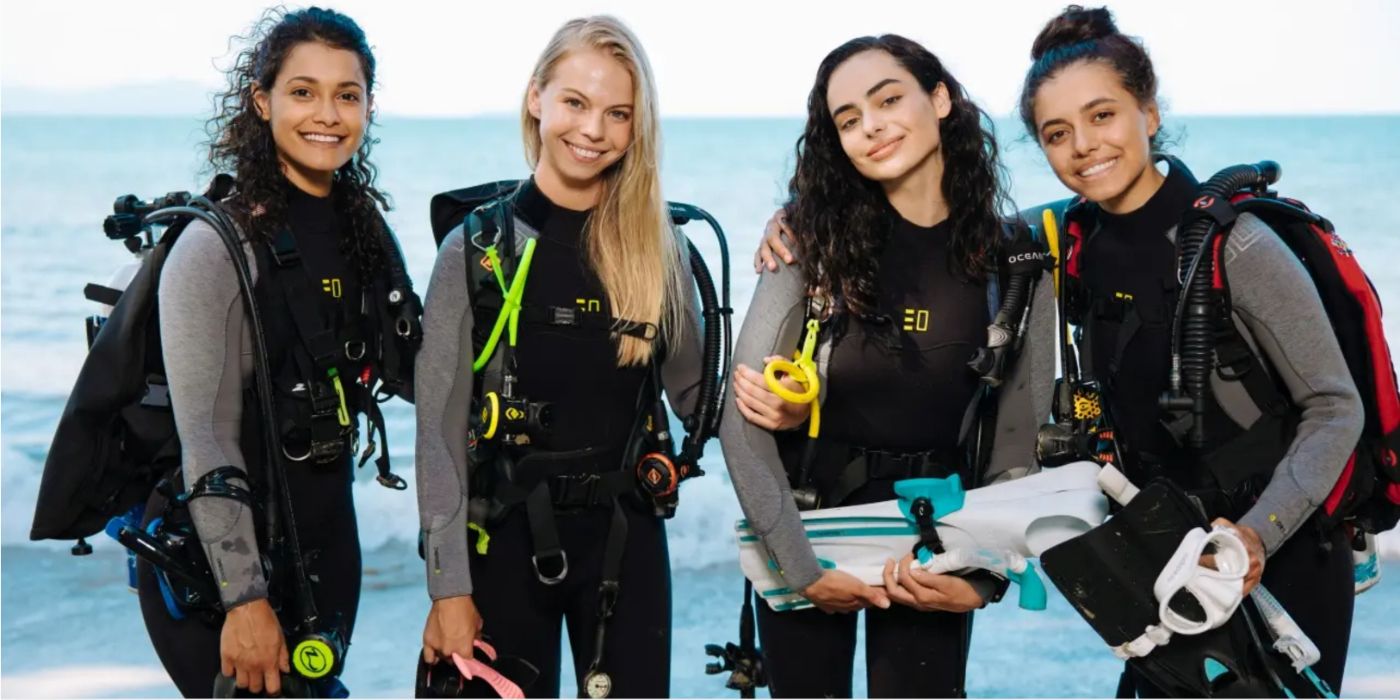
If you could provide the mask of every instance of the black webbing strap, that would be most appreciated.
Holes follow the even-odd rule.
[[[1125,310],[1123,320],[1118,330],[1113,353],[1109,360],[1107,380],[1114,381],[1119,371],[1126,348],[1142,327],[1141,317],[1134,306],[1130,306]]]
[[[616,469],[602,473],[555,475],[546,480],[554,507],[560,510],[572,510],[605,505],[636,489],[636,476],[630,471]]]
[[[555,585],[563,581],[569,571],[567,557],[561,546],[548,486],[544,481],[538,481],[525,499],[528,521],[531,534],[533,552],[531,558],[537,576],[541,582],[547,585]]]
[[[377,470],[376,480],[383,486],[396,490],[406,490],[407,484],[405,480],[392,472],[389,454],[385,421],[378,402],[365,390],[367,399],[365,409],[369,424],[369,442],[357,467],[363,467],[374,451],[376,432],[381,446],[378,457],[375,462]]]
[[[287,273],[274,275],[280,280],[283,293],[299,336],[320,373],[315,379],[325,376],[325,370],[333,367],[338,349],[334,332],[323,318],[317,301],[318,297],[313,293],[305,267],[301,265],[300,255],[295,246],[295,239],[290,230],[285,230],[274,239],[272,246],[273,257],[278,267],[284,269]],[[297,267],[301,268],[301,275],[294,272]]]
[[[331,378],[336,370],[336,355],[339,350],[335,334],[323,316],[319,298],[313,290],[295,243],[295,236],[288,229],[282,231],[271,243],[273,259],[280,271],[268,271],[277,279],[298,335],[311,359],[311,367],[306,367],[303,359],[291,353],[306,382],[307,398],[310,404],[310,444],[306,455],[299,457],[287,456],[295,461],[309,458],[316,462],[335,455],[330,447],[340,443],[348,429],[339,422],[340,395],[336,392]],[[343,377],[342,386],[354,381],[354,377]]]
[[[934,450],[904,453],[851,446],[849,450],[850,457],[832,485],[823,495],[822,503],[829,507],[838,506],[859,489],[872,480],[895,480],[908,478],[941,477],[957,473],[958,454],[956,450]]]
[[[527,304],[522,304],[520,315],[522,321],[542,325],[564,326],[582,328],[607,332],[615,332],[648,341],[655,340],[659,335],[655,324],[622,319],[601,313],[585,311],[576,307],[550,306]]]
[[[604,656],[606,627],[613,613],[620,594],[620,573],[629,530],[625,513],[619,500],[614,497],[611,523],[606,540],[599,592],[594,651],[587,674],[599,673]]]
[[[93,283],[88,283],[84,288],[83,292],[85,298],[91,301],[109,306],[116,306],[122,295],[122,290],[117,289]]]
[[[251,508],[255,506],[252,491],[228,480],[236,478],[251,484],[246,472],[242,469],[226,464],[202,475],[184,497],[187,502],[201,498],[210,497],[230,499],[241,503]]]
[[[494,461],[498,474],[494,500],[507,507],[524,503],[532,541],[532,561],[538,578],[547,585],[559,584],[568,574],[567,558],[561,547],[555,517],[555,508],[550,488],[550,477],[578,460],[590,458],[598,450],[590,447],[577,450],[555,452],[539,450],[529,453],[517,462],[503,449]]]
[[[1217,372],[1222,379],[1241,383],[1252,400],[1263,414],[1277,417],[1287,415],[1292,404],[1290,398],[1281,392],[1257,354],[1252,350],[1235,325],[1227,308],[1222,309],[1214,335],[1217,365]]]
[[[910,512],[915,518],[915,522],[919,529],[919,541],[914,545],[912,552],[916,557],[921,549],[926,549],[934,554],[941,554],[945,552],[945,548],[937,532],[934,519],[935,511],[931,500],[926,497],[918,497],[911,503]]]

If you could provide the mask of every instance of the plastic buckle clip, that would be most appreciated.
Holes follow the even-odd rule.
[[[569,307],[554,306],[550,307],[551,313],[551,324],[556,325],[579,326],[581,323],[581,316],[577,309]]]

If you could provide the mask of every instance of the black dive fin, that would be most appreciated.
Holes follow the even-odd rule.
[[[1142,635],[1146,627],[1160,623],[1157,602],[1152,591],[1154,582],[1190,529],[1210,527],[1199,506],[1185,493],[1166,480],[1156,480],[1147,486],[1110,520],[1083,535],[1046,550],[1040,559],[1047,576],[1110,647],[1117,647]],[[1249,597],[1225,626],[1194,636],[1173,635],[1169,643],[1128,662],[1136,673],[1171,697],[1330,697],[1330,693],[1296,672],[1285,658],[1272,650],[1265,622]],[[1194,618],[1201,614],[1184,607],[1180,611]]]

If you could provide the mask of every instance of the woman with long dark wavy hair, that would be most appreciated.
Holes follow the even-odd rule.
[[[271,11],[257,24],[228,75],[228,88],[216,99],[216,114],[208,123],[212,167],[236,175],[236,190],[219,204],[236,223],[252,271],[271,372],[283,458],[265,465],[260,404],[254,387],[252,326],[229,253],[212,227],[198,220],[188,226],[171,249],[159,286],[160,331],[182,457],[183,497],[172,506],[159,491],[148,502],[145,521],[168,516],[185,501],[219,591],[220,615],[200,616],[164,598],[165,574],[141,562],[138,589],[147,629],[163,664],[184,696],[208,696],[219,673],[249,691],[278,694],[294,665],[307,678],[333,669],[304,666],[287,652],[312,633],[348,646],[360,593],[361,561],[351,486],[359,414],[379,417],[372,393],[379,381],[400,372],[383,358],[399,354],[401,339],[384,333],[391,262],[398,254],[379,211],[388,207],[369,160],[375,61],[363,31],[347,16],[315,7],[292,12]],[[272,508],[286,530],[291,517],[318,618],[317,628],[309,630],[297,613],[307,608],[292,568],[284,548],[269,549],[264,534]],[[274,470],[282,470],[291,513],[265,504]],[[334,672],[319,679],[318,695],[333,692]],[[390,393],[409,393],[400,380]]]
[[[996,146],[986,118],[936,56],[910,39],[886,35],[850,40],[824,58],[813,86],[785,215],[802,253],[801,266],[781,266],[761,277],[735,349],[735,402],[720,431],[726,459],[744,512],[791,590],[799,592],[818,609],[777,612],[759,604],[758,626],[774,696],[850,696],[857,610],[865,609],[867,676],[871,696],[962,696],[972,613],[1005,590],[987,576],[934,575],[910,565],[910,558],[887,564],[883,589],[818,562],[803,530],[798,510],[891,500],[898,479],[958,475],[976,484],[1025,475],[1036,428],[1048,412],[1053,361],[1048,343],[1034,341],[1053,336],[1049,285],[1037,283],[1027,341],[997,400],[989,402],[967,360],[985,343],[996,295],[989,293],[1007,231],[1001,215],[1005,199]],[[770,391],[757,367],[795,349],[808,319],[819,323],[816,359],[820,383],[820,436],[790,452],[791,431],[806,422],[811,404],[789,404]],[[992,453],[984,468],[974,469],[967,447],[977,417],[993,403],[997,411]],[[787,456],[810,448],[813,454],[806,479]]]

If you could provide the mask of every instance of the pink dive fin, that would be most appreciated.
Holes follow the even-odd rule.
[[[525,697],[524,693],[517,685],[506,678],[494,669],[481,662],[474,659],[465,659],[455,653],[451,656],[456,666],[464,678],[468,680],[478,678],[485,682],[503,698],[509,700],[520,700]],[[489,658],[494,658],[494,650],[488,646],[482,647],[483,643],[479,643],[477,648],[482,648]]]

